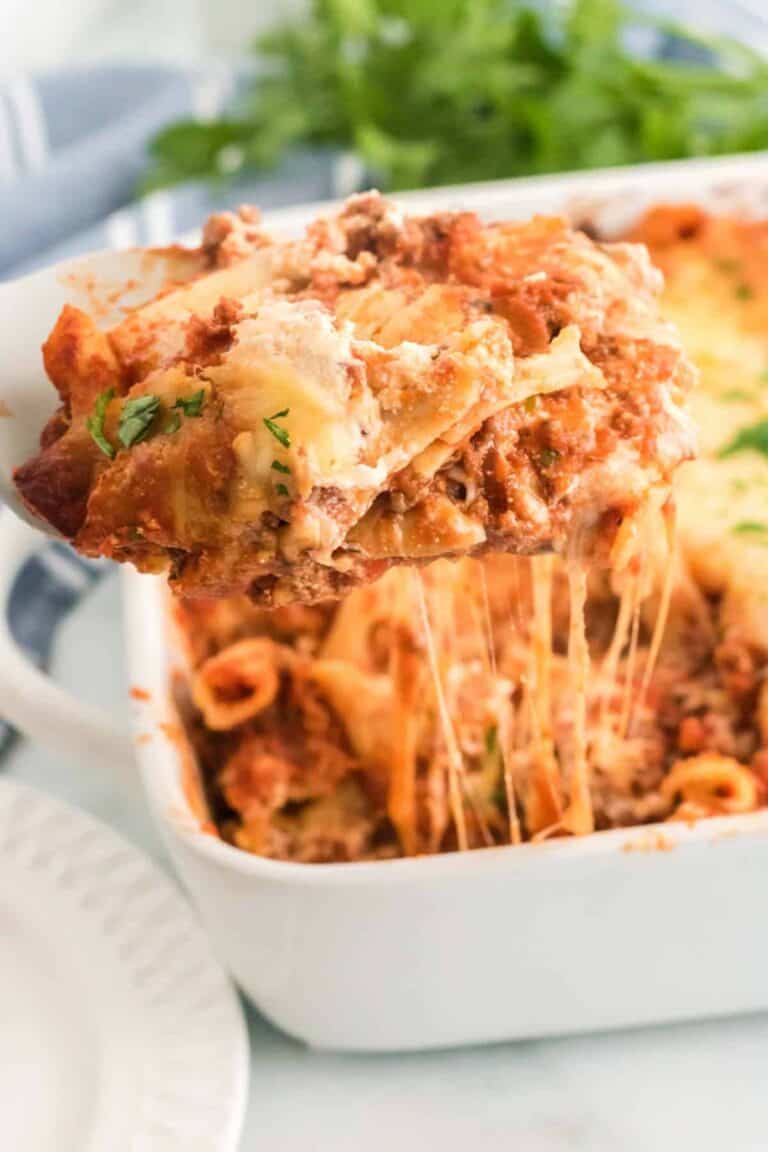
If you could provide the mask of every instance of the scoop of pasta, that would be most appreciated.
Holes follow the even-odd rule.
[[[169,569],[173,588],[186,595],[222,595],[243,590],[263,604],[328,598],[374,578],[392,564],[497,550],[526,554],[577,546],[586,553],[608,556],[619,528],[692,452],[692,434],[682,405],[693,375],[672,329],[657,314],[658,277],[640,246],[597,244],[559,218],[485,225],[469,212],[408,219],[374,193],[351,199],[336,218],[317,221],[299,242],[276,243],[263,234],[252,209],[208,222],[195,280],[162,296],[105,333],[85,313],[65,307],[44,349],[45,366],[62,403],[43,433],[40,453],[15,473],[25,503],[88,555],[105,555],[150,571]]]

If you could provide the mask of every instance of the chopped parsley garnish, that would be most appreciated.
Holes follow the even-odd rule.
[[[541,467],[545,469],[551,468],[556,462],[560,458],[560,454],[557,450],[550,447],[545,447],[541,452],[539,456],[539,462]]]
[[[183,412],[185,416],[195,418],[201,415],[205,400],[205,389],[201,388],[187,397],[182,397],[178,398],[172,407]]]
[[[161,398],[154,394],[144,394],[126,400],[120,414],[117,435],[122,447],[129,448],[146,439],[151,433],[153,424],[161,408]],[[187,417],[200,417],[205,401],[205,389],[201,388],[187,397],[180,397],[173,404],[164,425],[158,430],[163,434],[170,435],[178,431],[181,425],[181,414]],[[103,452],[112,459],[116,451],[104,435],[104,421],[108,405],[114,395],[114,389],[109,389],[98,396],[92,414],[85,423],[92,437]]]
[[[288,407],[268,417],[263,418],[263,422],[268,431],[275,437],[282,446],[286,448],[290,447],[291,442],[289,432],[284,428],[278,425],[276,421],[283,418],[289,414],[290,410]]]
[[[86,420],[86,426],[92,438],[104,454],[111,459],[115,457],[115,449],[106,438],[104,431],[104,422],[107,408],[114,395],[114,389],[110,388],[100,393],[96,399],[93,412]]]
[[[768,456],[768,420],[762,420],[753,425],[741,429],[730,442],[720,449],[718,456],[724,458],[745,450],[754,450]]]
[[[768,525],[758,521],[745,520],[737,523],[733,527],[733,532],[744,535],[756,535],[765,536],[768,532]]]
[[[735,291],[736,298],[741,301],[746,301],[752,299],[754,296],[754,291],[749,284],[742,282],[737,285]]]
[[[118,429],[118,438],[123,446],[128,448],[146,438],[160,406],[160,398],[153,394],[146,394],[127,400],[121,412]]]
[[[166,435],[174,434],[181,428],[181,412],[187,418],[196,418],[201,416],[205,401],[205,389],[201,388],[189,396],[177,398],[171,408],[168,419],[162,429],[162,433]]]
[[[290,468],[277,459],[273,459],[271,465],[271,469],[281,474],[290,475]],[[275,485],[275,490],[278,495],[288,497],[290,494],[289,490],[285,483],[280,482]],[[286,414],[288,410],[286,410],[282,413],[276,414],[278,417]],[[285,430],[281,429],[277,430],[281,432]]]
[[[714,262],[717,269],[722,272],[728,274],[733,274],[740,270],[740,264],[737,260],[730,258],[717,258]]]
[[[486,755],[490,757],[495,755],[498,745],[498,729],[496,725],[491,725],[486,729],[484,738]]]

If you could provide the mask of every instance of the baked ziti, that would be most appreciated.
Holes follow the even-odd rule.
[[[638,526],[640,545],[620,572],[592,568],[586,578],[558,558],[495,556],[451,564],[441,561],[420,573],[400,567],[337,603],[287,605],[269,613],[247,599],[189,600],[175,606],[193,671],[176,685],[179,704],[198,759],[207,800],[219,833],[243,849],[278,858],[306,861],[354,860],[505,844],[621,826],[745,813],[765,805],[768,794],[768,248],[768,222],[711,217],[697,209],[661,206],[641,221],[631,238],[645,241],[667,280],[662,304],[677,324],[702,374],[691,401],[702,444],[700,458],[681,467],[675,486],[677,507],[649,508]]]

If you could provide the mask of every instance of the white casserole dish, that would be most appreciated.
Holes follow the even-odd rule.
[[[704,822],[692,828],[678,824],[599,833],[590,837],[427,858],[356,864],[300,865],[260,859],[235,849],[203,831],[190,803],[177,738],[161,725],[174,722],[168,693],[171,671],[178,663],[162,582],[130,572],[123,574],[131,683],[149,692],[149,701],[134,701],[136,748],[114,736],[114,720],[69,697],[25,661],[10,639],[4,610],[0,620],[0,710],[32,737],[91,762],[102,773],[138,759],[146,792],[177,868],[218,950],[244,991],[277,1026],[317,1047],[356,1050],[406,1050],[546,1035],[768,1008],[768,897],[763,877],[768,864],[768,811]],[[752,156],[438,190],[401,197],[412,209],[470,207],[491,218],[570,208],[623,226],[649,201],[692,200],[746,210],[768,197],[768,158]],[[19,398],[34,392],[34,402],[0,423],[0,436],[11,437],[17,460],[30,451],[52,399],[37,352],[68,290],[58,270],[0,288],[0,374],[13,373]],[[0,602],[5,609],[14,574],[40,537],[6,511],[0,517]],[[276,232],[296,232],[325,205],[274,213],[266,224]]]

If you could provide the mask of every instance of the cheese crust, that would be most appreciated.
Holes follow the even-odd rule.
[[[608,558],[618,527],[655,492],[666,490],[675,467],[695,449],[684,401],[694,375],[673,328],[658,314],[659,276],[638,244],[598,244],[557,217],[487,225],[468,212],[410,219],[372,192],[350,200],[336,218],[317,221],[300,241],[276,243],[262,232],[253,209],[216,217],[206,226],[197,279],[160,297],[106,333],[82,312],[66,307],[44,349],[45,365],[63,403],[43,434],[41,452],[17,471],[16,483],[26,503],[87,554],[131,562],[144,571],[168,570],[174,590],[186,596],[244,592],[262,604],[322,600],[377,577],[392,564],[502,550],[523,554],[569,549]],[[140,425],[127,419],[136,411],[152,415]]]

